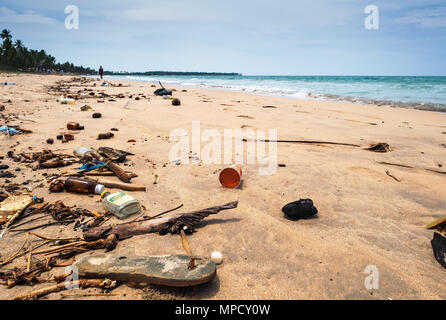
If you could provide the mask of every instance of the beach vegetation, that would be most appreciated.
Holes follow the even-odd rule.
[[[17,40],[13,41],[12,35],[10,30],[4,29],[0,32],[0,36],[3,42],[0,48],[0,69],[3,69],[12,71],[33,72],[56,73],[94,74],[97,72],[95,70],[81,66],[76,66],[68,61],[64,63],[58,63],[55,57],[47,53],[44,49],[39,50],[29,49],[25,46],[21,40]]]

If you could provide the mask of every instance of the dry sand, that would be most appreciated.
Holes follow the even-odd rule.
[[[0,82],[16,82],[15,86],[0,86],[0,101],[7,109],[0,114],[7,115],[13,113],[24,118],[22,125],[32,130],[32,134],[0,137],[1,156],[8,151],[39,151],[46,148],[69,154],[78,146],[93,147],[108,146],[133,152],[128,168],[140,175],[131,182],[147,185],[148,191],[131,193],[143,202],[147,215],[153,215],[183,203],[184,207],[177,212],[187,212],[239,199],[239,207],[205,219],[196,233],[188,237],[192,249],[195,254],[208,256],[214,249],[223,252],[224,262],[218,267],[217,278],[208,284],[188,289],[175,289],[152,286],[140,289],[124,285],[114,290],[117,296],[95,298],[100,299],[368,299],[446,299],[444,281],[445,271],[434,258],[430,242],[433,232],[424,228],[431,221],[445,215],[446,175],[423,170],[381,165],[378,161],[394,162],[418,167],[446,171],[446,113],[328,102],[305,101],[232,92],[187,88],[187,93],[178,88],[174,95],[182,100],[182,105],[174,108],[170,101],[153,95],[154,88],[145,83],[114,81],[130,87],[101,87],[98,79],[95,91],[126,94],[126,98],[113,102],[97,103],[97,99],[78,100],[75,105],[61,105],[56,102],[57,96],[48,94],[46,87],[62,80],[70,80],[69,76],[11,75],[1,74]],[[223,165],[169,164],[169,151],[174,144],[167,140],[172,129],[183,128],[190,133],[192,121],[201,121],[201,129],[234,129],[238,128],[277,129],[279,139],[320,140],[360,144],[361,148],[342,146],[290,144],[278,144],[278,162],[286,165],[270,176],[258,176],[259,165],[243,165],[243,188],[233,190],[225,189],[218,183],[218,171]],[[34,194],[52,202],[62,200],[69,205],[77,205],[92,210],[101,210],[98,198],[66,193],[50,194],[42,173],[63,171],[67,168],[35,171],[6,159],[0,163],[22,169],[12,181],[20,183],[30,179]],[[134,237],[119,243],[114,253],[136,256],[183,253],[179,235],[164,235],[149,234]],[[317,218],[295,221],[285,219],[281,209],[284,204],[301,198],[312,198],[319,211]],[[18,249],[23,242],[24,234],[7,233],[0,241],[0,260],[4,259]],[[55,136],[64,131],[67,121],[76,121],[86,126],[71,142],[62,144]],[[379,290],[367,290],[363,284],[367,276],[363,269],[373,264],[379,269]],[[49,227],[37,233],[57,237],[80,236],[71,225]],[[50,284],[42,284],[35,287],[23,286],[0,290],[0,299],[6,299]],[[389,153],[375,153],[362,149],[376,142],[388,142],[394,149]],[[91,113],[78,110],[85,102],[104,115],[99,119],[92,119]],[[113,139],[97,141],[97,134],[119,127]],[[127,98],[128,94],[144,94],[151,99],[136,100]],[[3,269],[26,264],[23,257]],[[59,300],[62,294],[56,293],[46,297]],[[56,140],[52,146],[46,143],[48,137]],[[401,181],[397,181],[386,174],[387,170]],[[128,139],[135,139],[137,143],[128,143]],[[84,87],[72,87],[72,92]]]

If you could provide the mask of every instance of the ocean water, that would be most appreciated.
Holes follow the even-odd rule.
[[[283,96],[299,99],[309,99],[363,103],[430,110],[446,112],[446,77],[421,77],[399,76],[132,76],[109,76],[113,78],[136,81],[155,82],[160,81],[165,84],[218,89],[241,91],[257,94]]]

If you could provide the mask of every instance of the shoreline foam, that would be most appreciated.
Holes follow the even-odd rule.
[[[166,84],[179,86],[189,88],[214,89],[232,92],[245,92],[263,96],[282,97],[293,98],[297,100],[308,100],[323,101],[359,104],[369,104],[379,106],[384,106],[440,112],[446,112],[446,103],[414,101],[407,101],[391,99],[384,99],[325,93],[317,93],[307,88],[302,88],[294,90],[275,86],[263,87],[259,85],[254,85],[246,86],[236,83],[238,80],[234,77],[234,84],[230,85],[206,83],[209,79],[192,78],[188,79],[182,79],[173,77],[163,78],[136,76],[127,75],[125,76],[108,76],[105,78],[149,83],[157,83],[161,81]],[[227,81],[232,79],[210,79],[213,81],[218,80]],[[424,77],[427,78],[445,78],[443,77]],[[391,79],[395,77],[383,77],[381,78]],[[418,78],[416,77],[401,77],[404,78]],[[201,80],[201,82],[192,82]],[[346,84],[347,87],[352,84]]]

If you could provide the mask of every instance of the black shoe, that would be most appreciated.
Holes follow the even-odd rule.
[[[283,213],[288,217],[291,219],[295,220],[302,219],[306,219],[312,217],[312,216],[317,214],[318,212],[317,208],[313,205],[313,201],[310,199],[300,199],[300,200],[290,203],[289,203],[282,208]]]

